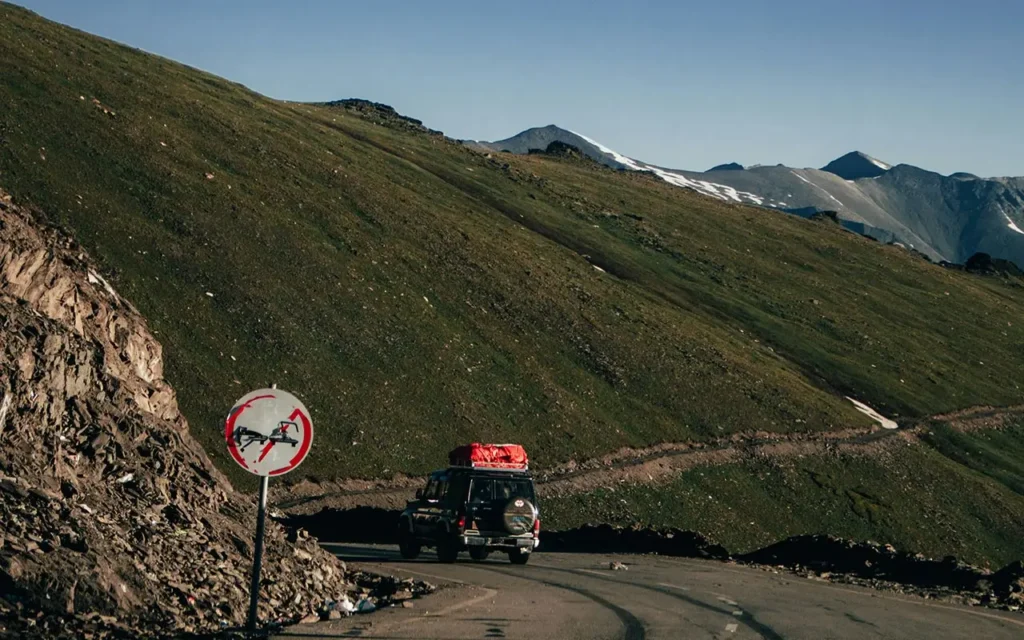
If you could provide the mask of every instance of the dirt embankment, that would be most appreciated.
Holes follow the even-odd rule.
[[[870,542],[856,542],[825,535],[800,535],[734,558],[738,562],[762,567],[767,570],[784,570],[813,579],[853,584],[914,594],[967,604],[1017,611],[1024,609],[1024,565],[1018,560],[995,572],[960,562],[950,555],[940,560],[925,557],[921,554],[899,551],[891,546]]]
[[[930,423],[942,423],[954,429],[964,432],[970,432],[982,430],[997,430],[1019,422],[1024,415],[1024,406],[1000,407],[981,406],[974,407],[951,413],[935,415],[921,421],[917,431],[919,432]]]
[[[136,310],[113,290],[74,243],[41,226],[35,217],[0,191],[0,588],[0,637],[153,637],[212,631],[241,624],[246,616],[255,514],[254,498],[235,492],[190,434],[169,385],[164,381],[161,348]],[[321,613],[325,602],[358,597],[358,579],[312,538],[271,523],[267,531],[260,619],[288,622]]]
[[[574,495],[624,483],[654,484],[671,480],[681,472],[696,467],[734,463],[753,457],[785,458],[820,454],[860,452],[869,455],[893,446],[905,445],[916,440],[916,429],[894,431],[877,428],[820,433],[790,434],[748,433],[706,443],[667,443],[644,449],[623,449],[604,456],[579,463],[575,461],[534,472],[540,498]],[[401,509],[423,483],[423,478],[396,476],[389,480],[345,480],[318,482],[302,480],[290,485],[282,483],[272,491],[272,500],[276,508],[289,515],[308,515],[326,509],[351,509],[357,507],[375,507],[383,509]]]

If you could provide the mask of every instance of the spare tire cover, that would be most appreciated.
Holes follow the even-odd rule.
[[[512,498],[505,506],[502,513],[502,522],[505,530],[514,535],[520,535],[531,531],[536,519],[534,506],[530,501],[523,498]]]

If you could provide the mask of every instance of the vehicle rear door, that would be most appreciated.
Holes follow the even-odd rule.
[[[422,491],[422,495],[417,502],[416,508],[413,514],[413,521],[414,533],[418,536],[423,536],[428,534],[428,529],[433,509],[436,503],[435,497],[438,487],[438,481],[437,474],[430,474],[426,485]]]
[[[485,532],[491,532],[500,531],[500,508],[496,506],[494,499],[494,478],[477,476],[471,479],[467,504],[467,526]]]
[[[503,522],[504,511],[509,502],[518,498],[526,499],[536,506],[534,487],[530,478],[510,476],[493,476],[495,477],[474,478],[470,491],[469,505],[472,514],[470,522],[482,531],[504,535],[508,535]]]
[[[446,509],[445,498],[447,493],[448,481],[447,475],[443,473],[433,474],[424,495],[423,505],[417,510],[420,518],[417,534],[428,537],[433,537],[437,531],[439,525],[445,514]]]

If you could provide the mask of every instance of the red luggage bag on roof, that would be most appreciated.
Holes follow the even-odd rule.
[[[528,459],[525,449],[519,444],[493,444],[473,443],[455,448],[449,454],[449,463],[453,466],[488,467],[493,468],[516,469],[527,469]]]

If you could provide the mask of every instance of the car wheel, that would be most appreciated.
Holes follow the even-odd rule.
[[[487,559],[491,551],[483,547],[471,547],[469,550],[469,554],[472,559],[478,561],[482,561]]]
[[[399,548],[402,558],[407,559],[416,559],[419,555],[421,551],[421,546],[410,534],[407,533],[400,535]]]
[[[437,557],[440,563],[453,563],[456,561],[458,554],[458,548],[453,540],[443,535],[438,541],[436,548]]]
[[[516,549],[508,552],[510,563],[518,565],[525,565],[528,561],[531,554],[522,550]]]

